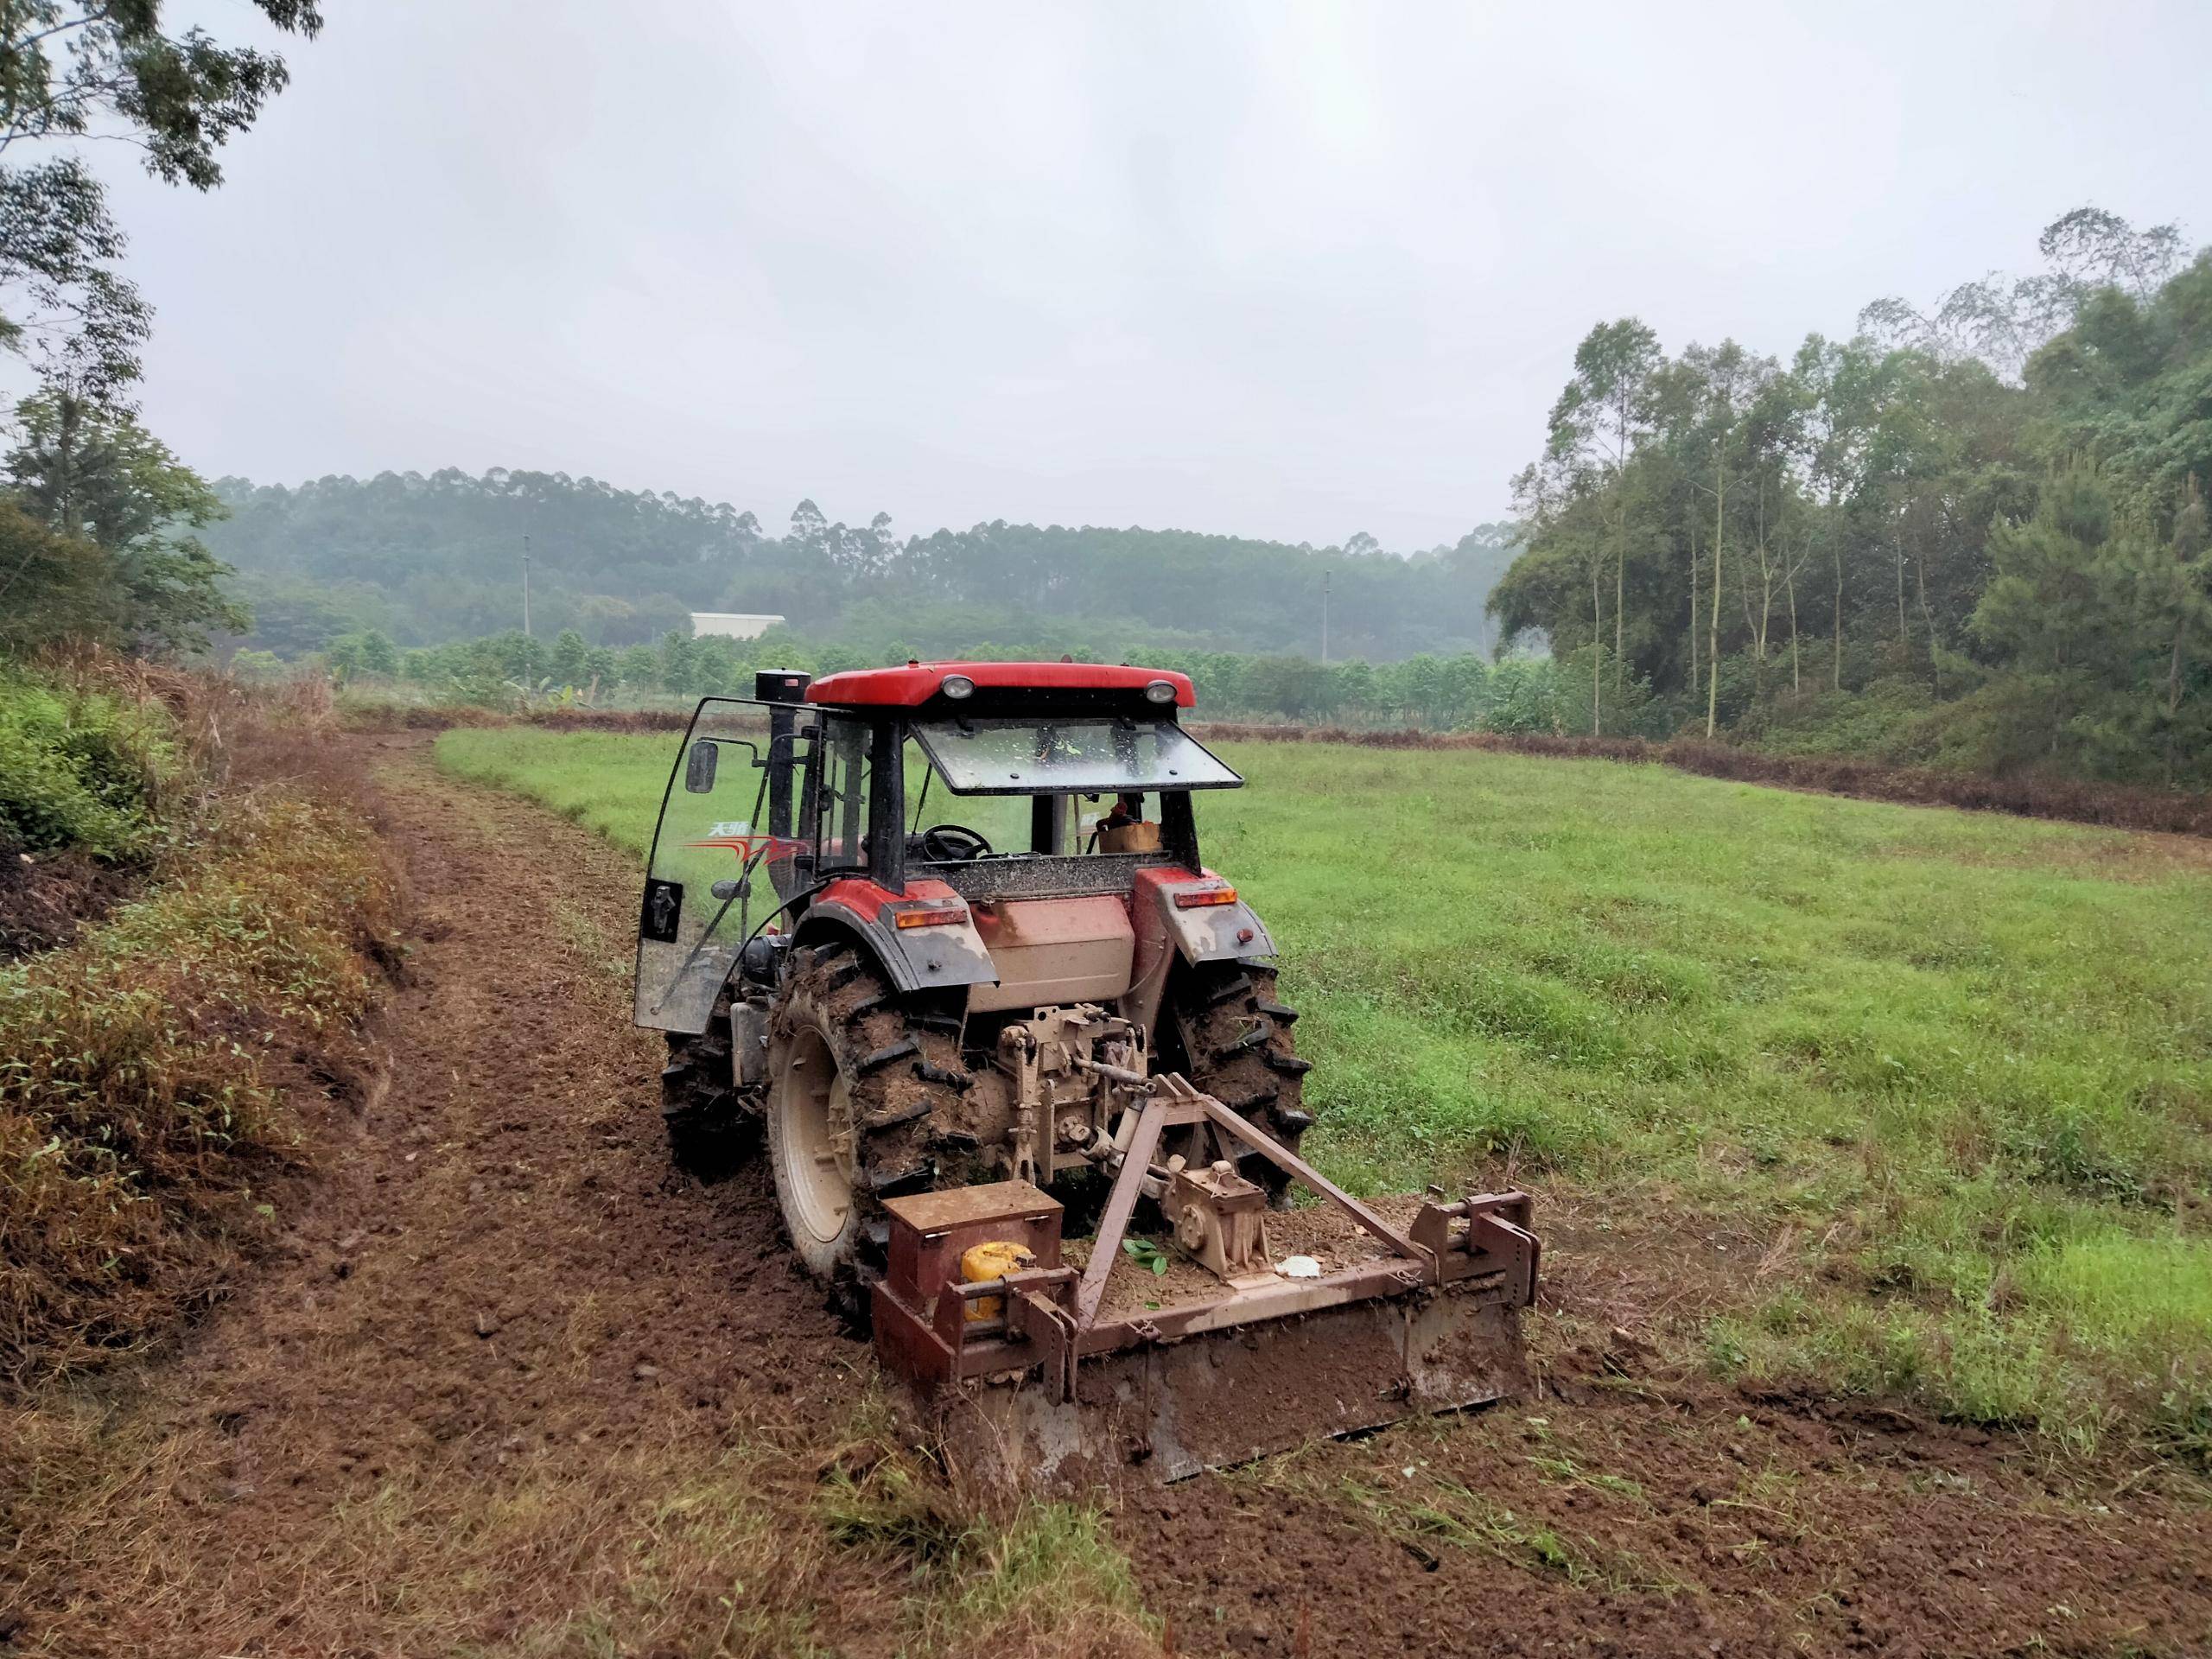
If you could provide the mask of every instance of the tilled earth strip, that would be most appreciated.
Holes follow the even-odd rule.
[[[374,1654],[492,1649],[594,1651],[594,1632],[658,1630],[671,1652],[779,1649],[767,1624],[831,1649],[889,1650],[899,1630],[896,1573],[852,1553],[816,1548],[804,1490],[785,1499],[772,1476],[834,1457],[853,1431],[867,1359],[790,1267],[764,1183],[742,1178],[709,1190],[669,1172],[657,1112],[659,1046],[629,1027],[626,985],[634,879],[620,855],[560,819],[438,779],[414,735],[359,740],[364,763],[386,766],[385,810],[412,888],[414,945],[383,1024],[391,1071],[354,1122],[334,1129],[326,1175],[276,1259],[198,1331],[110,1429],[118,1485],[63,1582],[45,1585],[17,1643],[67,1655]]]

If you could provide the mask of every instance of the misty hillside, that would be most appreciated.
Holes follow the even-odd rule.
[[[211,550],[240,572],[234,587],[257,616],[254,645],[291,655],[351,631],[378,627],[404,645],[473,637],[519,626],[524,543],[530,554],[532,626],[549,634],[573,626],[593,645],[625,645],[659,638],[697,608],[779,613],[809,634],[865,645],[896,639],[922,650],[961,648],[993,637],[1081,640],[1107,632],[1112,646],[1185,645],[1258,652],[1319,652],[1326,583],[1331,654],[1386,661],[1420,652],[1488,648],[1484,599],[1514,557],[1512,525],[1479,525],[1454,545],[1400,556],[1361,536],[1324,548],[1183,531],[992,523],[900,538],[885,514],[858,528],[827,519],[810,501],[801,502],[779,535],[730,505],[617,488],[593,479],[494,468],[479,479],[449,468],[435,474],[326,478],[294,488],[226,478],[217,486],[232,516],[205,531]]]

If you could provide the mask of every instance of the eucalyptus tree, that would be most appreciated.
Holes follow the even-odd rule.
[[[1625,477],[1631,454],[1650,429],[1652,378],[1665,363],[1655,332],[1633,317],[1598,325],[1579,344],[1573,358],[1573,374],[1549,413],[1546,456],[1562,474],[1574,494],[1603,493],[1610,497],[1611,549],[1614,582],[1614,675],[1617,696],[1624,680],[1626,583],[1629,542],[1629,499]],[[1599,626],[1593,620],[1593,645]],[[1599,673],[1593,668],[1593,693]]]
[[[1846,572],[1853,510],[1872,477],[1879,455],[1883,415],[1904,377],[1904,355],[1862,335],[1847,342],[1833,342],[1815,333],[1802,345],[1791,368],[1803,417],[1801,430],[1807,480],[1822,505],[1819,531],[1829,556],[1832,585],[1830,690],[1841,691],[1847,607]]]
[[[2037,243],[2047,268],[2016,284],[2016,296],[2031,326],[2046,340],[2075,322],[2090,297],[2109,289],[2138,302],[2149,301],[2181,268],[2190,253],[2180,228],[2171,223],[2137,232],[2128,221],[2104,210],[2085,206],[2066,213],[2044,228]]]
[[[1603,521],[1600,496],[1564,457],[1548,453],[1512,479],[1515,507],[1532,529],[1529,550],[1494,589],[1488,602],[1500,616],[1507,639],[1529,627],[1544,626],[1552,633],[1554,651],[1561,647],[1572,613],[1562,591],[1568,572],[1587,583],[1592,653],[1591,733],[1603,734],[1602,582],[1610,548]]]
[[[1715,347],[1691,345],[1680,359],[1683,382],[1676,393],[1688,392],[1689,442],[1703,453],[1705,478],[1697,479],[1695,487],[1713,500],[1709,552],[1712,573],[1707,612],[1707,737],[1718,730],[1721,608],[1725,599],[1731,525],[1729,503],[1731,485],[1747,465],[1761,465],[1766,429],[1751,418],[1779,373],[1776,359],[1751,353],[1732,339]]]
[[[1809,542],[1800,497],[1805,438],[1805,412],[1798,385],[1792,377],[1774,371],[1757,379],[1742,416],[1741,438],[1749,510],[1746,556],[1738,561],[1738,594],[1754,660],[1757,688],[1763,697],[1777,606],[1787,601],[1794,638],[1796,575],[1804,563]]]
[[[1860,328],[1883,343],[1922,351],[1946,365],[1970,359],[1981,362],[2002,380],[2017,384],[2035,352],[2075,322],[2086,304],[2099,293],[2113,289],[2138,300],[2147,299],[2179,270],[2189,252],[2179,227],[2168,224],[2138,232],[2128,221],[2107,211],[2084,206],[2048,224],[2037,239],[2044,269],[2017,279],[1996,271],[1946,290],[1924,313],[1900,296],[1875,300],[1860,313]]]
[[[10,0],[0,7],[0,338],[16,347],[45,346],[73,368],[71,391],[99,402],[111,399],[137,378],[149,311],[118,268],[126,240],[109,212],[100,183],[74,149],[91,136],[134,145],[154,176],[206,191],[222,181],[218,151],[251,124],[288,79],[282,57],[246,47],[224,47],[201,28],[166,29],[161,0]],[[306,37],[322,25],[316,0],[248,0],[279,31]]]

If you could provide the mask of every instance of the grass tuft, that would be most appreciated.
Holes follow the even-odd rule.
[[[830,1539],[841,1548],[898,1566],[909,1578],[908,1621],[918,1652],[971,1651],[1065,1659],[1135,1659],[1158,1652],[1159,1632],[1143,1609],[1129,1563],[1112,1545],[1101,1509],[1064,1503],[1030,1500],[977,1509],[962,1503],[899,1442],[880,1396],[870,1394],[856,1407],[855,1433],[824,1466],[816,1509]]]

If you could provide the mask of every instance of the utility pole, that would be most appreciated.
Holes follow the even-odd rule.
[[[525,533],[523,538],[522,570],[523,574],[523,618],[525,638],[531,637],[529,586],[530,548],[530,537]]]
[[[1331,573],[1325,569],[1321,626],[1320,663],[1325,666],[1329,660],[1329,641]]]

